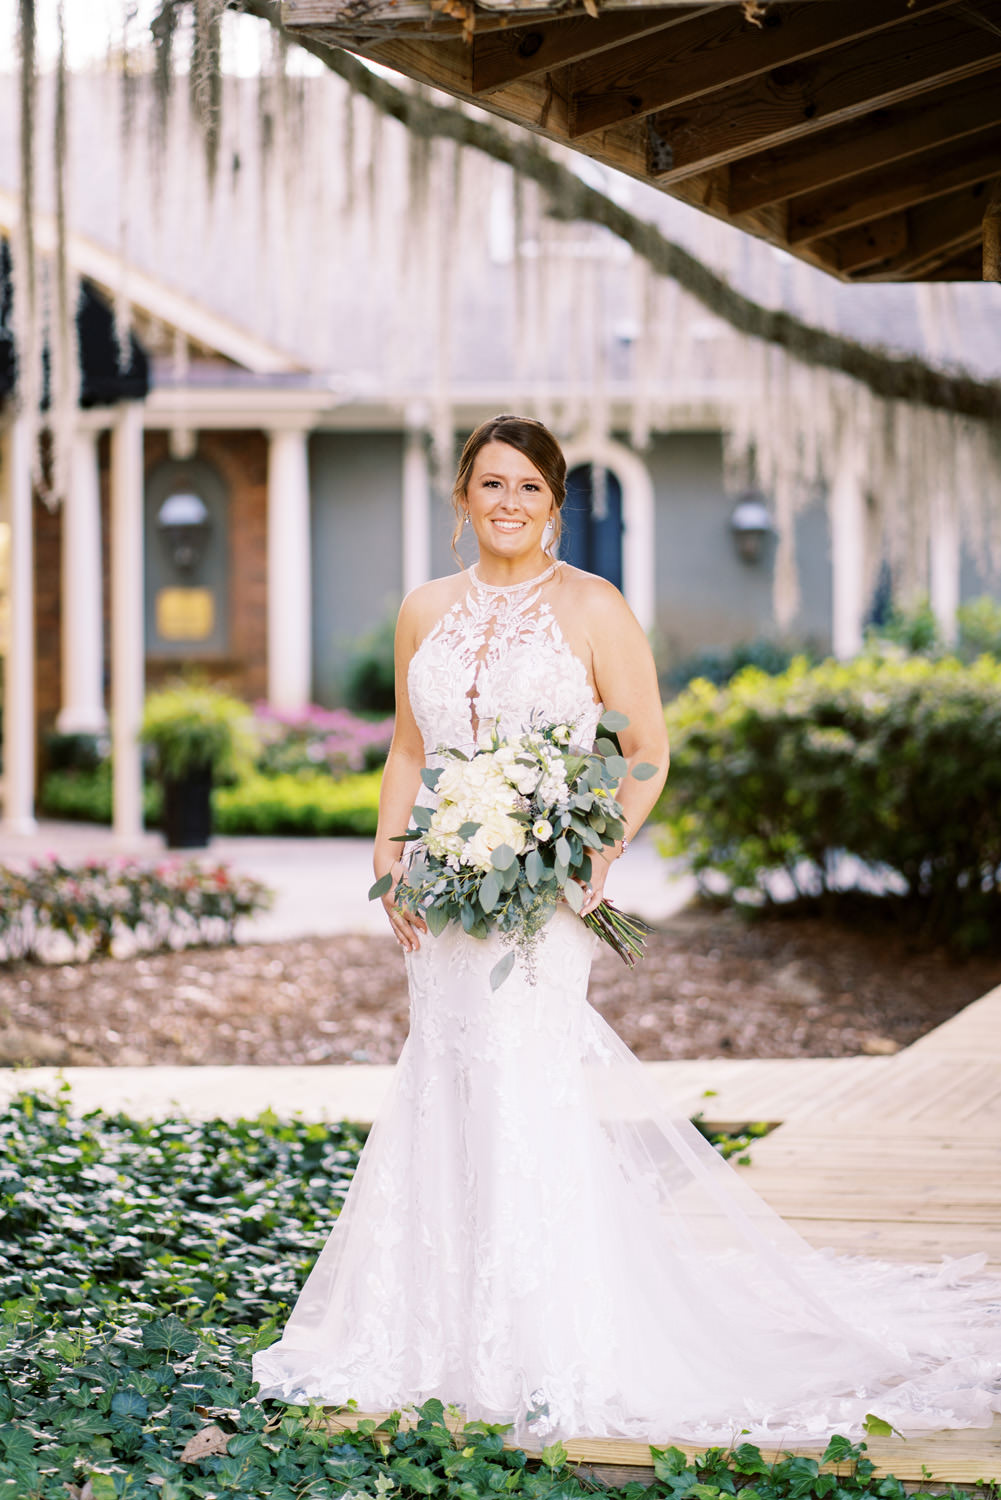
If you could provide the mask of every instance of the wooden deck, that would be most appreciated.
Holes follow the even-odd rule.
[[[999,987],[896,1056],[793,1063],[656,1064],[669,1088],[672,1077],[682,1085],[675,1093],[679,1113],[700,1110],[710,1123],[735,1123],[764,1119],[783,1122],[752,1148],[752,1165],[742,1168],[757,1191],[812,1244],[917,1263],[986,1250],[991,1266],[1001,1274],[1001,991]],[[954,1484],[970,1488],[1001,1482],[1001,1417],[992,1428],[950,1432],[909,1439],[869,1439],[868,1452],[880,1471],[934,1490]],[[567,1442],[568,1454],[601,1479],[650,1478],[651,1460],[648,1446],[616,1439]]]

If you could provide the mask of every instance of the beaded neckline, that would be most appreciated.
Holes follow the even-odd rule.
[[[560,565],[560,561],[554,561],[547,569],[531,578],[512,585],[491,584],[480,579],[474,563],[469,570],[470,576],[476,588],[487,593],[517,597],[527,594],[553,576]]]

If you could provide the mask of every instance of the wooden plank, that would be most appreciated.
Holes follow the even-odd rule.
[[[869,113],[862,129],[855,120],[825,130],[817,136],[735,162],[729,171],[728,208],[734,216],[848,179],[866,171],[903,160],[916,153],[962,139],[1001,121],[1001,71],[994,69],[977,80],[935,90],[913,101]]]
[[[639,118],[657,110],[677,107],[700,95],[742,83],[768,71],[835,48],[860,37],[912,23],[917,15],[952,8],[957,0],[916,0],[910,8],[902,8],[898,0],[843,0],[837,5],[818,6],[810,1],[788,4],[767,13],[763,25],[755,27],[736,5],[676,27],[664,37],[647,43],[633,42],[575,67],[571,80],[571,138],[632,118]]]
[[[649,174],[665,187],[690,175],[811,135],[828,127],[913,98],[939,86],[977,76],[1001,63],[1001,3],[985,0],[980,12],[999,29],[990,32],[972,23],[963,11],[940,12],[914,21],[906,33],[906,46],[894,31],[882,32],[839,49],[835,54],[803,62],[740,86],[709,93],[685,108],[651,116],[654,129],[674,158],[671,168]]]
[[[875,1477],[891,1473],[906,1482],[933,1480],[937,1483],[975,1485],[994,1482],[1001,1471],[1001,1417],[996,1417],[991,1427],[922,1434],[905,1439],[896,1436],[867,1439],[867,1456],[875,1465]],[[649,1479],[654,1464],[649,1443],[628,1439],[583,1437],[565,1440],[568,1457],[573,1464],[630,1466]],[[373,1420],[380,1425],[389,1415],[387,1411],[349,1412],[342,1408],[326,1407],[326,1426],[333,1432],[353,1431],[362,1420]],[[762,1443],[762,1453],[768,1462],[778,1462],[789,1452],[820,1458],[824,1445],[784,1443],[777,1447]],[[704,1452],[706,1446],[675,1438],[668,1429],[657,1442],[657,1446],[674,1445],[691,1458]],[[462,1430],[464,1418],[445,1414],[445,1424],[453,1434]],[[405,1429],[415,1425],[416,1416],[405,1410],[400,1426]],[[847,1465],[827,1464],[823,1472],[848,1473]],[[519,1445],[506,1443],[509,1450]]]
[[[988,180],[920,205],[900,216],[905,225],[906,241],[903,247],[894,250],[879,262],[878,272],[880,279],[895,279],[946,259],[957,249],[964,248],[979,237],[983,211],[990,185]],[[855,268],[840,260],[839,235],[825,240],[828,245],[832,244],[843,270],[850,272]],[[876,221],[873,230],[897,224],[896,216]],[[860,231],[847,231],[851,235]]]
[[[899,211],[984,179],[1001,164],[1001,125],[995,125],[985,132],[853,178],[829,188],[792,199],[788,205],[788,240],[791,245],[845,228],[859,226],[879,216]]]
[[[554,67],[569,64],[619,46],[625,42],[673,28],[689,17],[707,13],[706,5],[689,5],[667,12],[659,8],[602,14],[596,19],[587,14],[524,26],[502,28],[483,38],[479,24],[473,39],[472,88],[478,97],[526,77],[542,74]]]

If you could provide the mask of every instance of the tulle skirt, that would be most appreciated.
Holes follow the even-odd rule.
[[[488,977],[502,950],[498,936],[481,943],[452,927],[408,958],[412,1023],[385,1106],[370,1134],[340,1216],[297,1300],[281,1339],[253,1359],[261,1396],[387,1411],[438,1397],[476,1419],[513,1424],[513,1437],[530,1449],[574,1435],[723,1443],[746,1431],[753,1441],[822,1442],[834,1432],[859,1437],[866,1414],[875,1413],[906,1434],[989,1424],[1001,1405],[1001,1284],[982,1275],[983,1255],[914,1268],[814,1250],[773,1212],[685,1119],[672,1119],[645,1069],[586,1000],[588,976],[596,940],[568,909],[560,909],[546,928],[531,966],[519,963],[496,992]]]

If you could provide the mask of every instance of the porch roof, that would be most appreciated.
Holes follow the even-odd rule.
[[[992,186],[1001,171],[1001,0],[715,0],[711,3],[638,3],[634,0],[282,0],[282,21],[295,33],[353,51],[631,175],[851,282],[977,280],[983,275],[985,216],[995,226],[1001,216],[1001,198]]]

